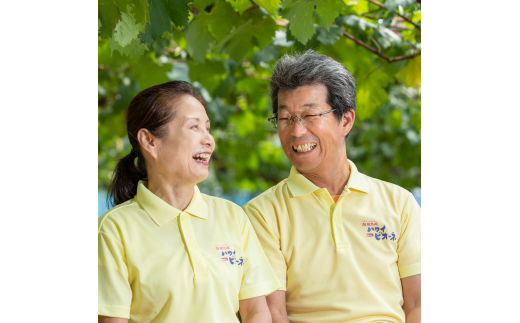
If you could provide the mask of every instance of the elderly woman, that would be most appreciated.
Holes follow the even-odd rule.
[[[239,310],[243,322],[272,322],[264,297],[281,287],[262,249],[247,217],[240,207],[226,200],[202,194],[195,185],[208,177],[208,167],[215,145],[202,96],[187,82],[175,81],[151,87],[139,93],[130,103],[127,113],[127,130],[133,151],[118,162],[109,193],[116,206],[99,218],[98,249],[99,279],[98,312],[99,322],[238,322],[236,314]]]

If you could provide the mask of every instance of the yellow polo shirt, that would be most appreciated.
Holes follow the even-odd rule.
[[[289,177],[246,204],[243,208],[248,215],[267,256],[286,294],[286,303],[289,320],[293,323],[314,322],[405,322],[405,314],[402,308],[403,302],[401,278],[421,273],[420,228],[420,208],[411,193],[396,185],[371,178],[358,172],[355,165],[349,160],[351,173],[347,184],[336,204],[327,190],[316,186],[292,167]]]
[[[99,218],[98,263],[98,314],[113,317],[129,318],[129,322],[183,322],[238,322],[237,315],[240,300],[269,294],[278,289],[280,285],[266,257],[247,217],[241,208],[232,202],[200,193],[195,185],[193,198],[184,212],[174,208],[148,190],[145,182],[140,181],[135,198],[113,208]]]

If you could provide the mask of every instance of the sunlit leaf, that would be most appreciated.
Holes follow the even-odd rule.
[[[416,88],[420,87],[421,83],[421,55],[409,60],[404,68],[396,74],[396,77],[407,86]]]

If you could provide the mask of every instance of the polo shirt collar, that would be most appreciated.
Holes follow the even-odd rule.
[[[365,176],[358,171],[357,168],[354,163],[350,160],[348,160],[350,166],[350,170],[351,172],[346,186],[344,190],[351,189],[367,193],[369,193],[369,184]]]
[[[174,219],[183,212],[172,206],[157,196],[147,189],[147,182],[143,181],[139,181],[137,189],[136,199],[143,208],[158,226],[164,225]],[[194,186],[193,196],[188,206],[184,211],[184,212],[202,219],[207,219],[208,215],[208,207],[197,186]]]
[[[290,174],[287,180],[287,184],[290,191],[293,196],[297,197],[309,194],[315,191],[321,189],[310,181],[304,176],[293,166],[291,168]],[[360,173],[354,163],[350,160],[348,160],[350,167],[350,174],[349,179],[346,186],[345,185],[344,191],[352,189],[363,192],[369,193],[369,185],[364,175]]]

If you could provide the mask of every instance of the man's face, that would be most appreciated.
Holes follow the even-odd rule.
[[[292,125],[283,124],[280,119],[292,116],[298,116],[304,120],[306,116],[314,115],[329,111],[333,109],[326,101],[327,95],[327,87],[321,83],[313,85],[302,86],[292,90],[280,90],[278,94],[278,132],[283,149],[290,162],[301,172],[319,172],[331,169],[337,164],[341,155],[345,156],[345,137],[351,129],[354,119],[354,112],[344,114],[343,119],[339,122],[332,112],[317,118],[312,122],[307,122],[307,127],[302,126],[296,119]]]

